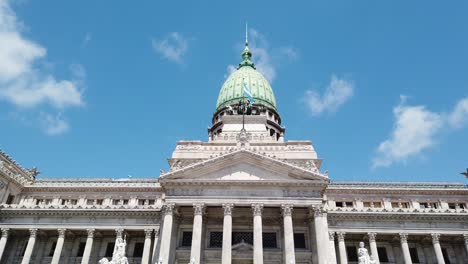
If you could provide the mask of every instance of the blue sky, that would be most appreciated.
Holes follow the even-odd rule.
[[[307,1],[290,3],[266,1],[201,1],[180,3],[148,1],[133,3],[121,1],[0,1],[0,147],[26,167],[37,166],[47,177],[136,177],[159,176],[159,169],[164,169],[178,139],[205,140],[219,90],[232,67],[240,61],[245,21],[249,22],[253,59],[272,84],[286,131],[286,139],[311,139],[320,157],[324,159],[323,168],[335,180],[410,181],[466,181],[460,174],[468,165],[468,3],[460,1],[445,3],[425,1]]]

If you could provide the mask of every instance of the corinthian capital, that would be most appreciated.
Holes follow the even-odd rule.
[[[36,238],[38,229],[36,228],[32,228],[28,230],[30,231],[30,238]]]
[[[338,232],[336,233],[338,237],[338,241],[344,241],[345,235],[347,233],[343,232]]]
[[[65,229],[61,228],[63,229],[58,229],[59,237],[60,238],[64,238],[65,237],[66,229]]]
[[[9,234],[9,230],[11,229],[7,228],[2,228],[1,231],[2,235],[0,236],[3,238],[7,238]]]
[[[378,235],[374,232],[369,232],[368,234],[369,242],[371,243],[376,241],[376,235]]]
[[[87,229],[87,237],[89,238],[93,238],[94,236],[95,229],[94,228],[91,228]]]
[[[292,215],[293,205],[289,204],[282,204],[281,207],[283,216],[290,216]]]
[[[440,234],[438,233],[432,233],[431,235],[433,244],[435,244],[439,243]]]
[[[331,231],[328,232],[329,236],[329,240],[331,241],[334,241],[335,239],[335,232]]]
[[[168,203],[164,205],[164,214],[167,215],[173,215],[174,211],[175,205],[174,203]]]
[[[407,243],[408,234],[406,233],[399,233],[400,239],[401,242],[403,243]]]
[[[252,209],[254,217],[255,216],[261,216],[263,211],[263,204],[252,204]]]
[[[224,215],[232,215],[233,204],[227,203],[229,204],[223,204],[222,206],[224,210]]]
[[[310,210],[312,211],[309,213],[315,217],[313,218],[318,217],[322,217],[324,212],[325,212],[323,206],[319,205],[313,205],[315,206],[311,206]]]
[[[205,205],[202,203],[197,203],[193,205],[194,209],[194,215],[203,215],[205,212]]]

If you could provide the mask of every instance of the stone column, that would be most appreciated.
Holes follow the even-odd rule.
[[[439,241],[440,234],[436,233],[432,233],[431,236],[434,249],[437,261],[438,264],[445,264],[445,262],[442,251]]]
[[[149,264],[150,258],[151,243],[152,229],[146,229],[144,230],[145,234],[144,246],[142,255],[141,264]]]
[[[464,241],[465,249],[467,257],[468,259],[468,234],[464,234],[463,237],[464,235]]]
[[[1,233],[0,246],[0,260],[1,260],[5,249],[7,240],[8,238],[9,232],[9,228],[2,228],[1,231],[2,235]]]
[[[335,232],[330,232],[332,231],[328,232],[329,236],[329,246],[328,250],[329,252],[328,257],[329,255],[327,264],[337,264],[336,252],[335,247]]]
[[[262,218],[263,204],[252,204],[253,216],[253,220],[254,228],[253,226],[254,236],[254,264],[263,264],[263,242],[262,222]]]
[[[314,222],[316,239],[316,243],[318,258],[318,264],[327,264],[327,260],[329,256],[328,251],[329,242],[328,229],[328,224],[326,214],[322,206],[315,206],[311,208],[314,216]]]
[[[171,251],[171,241],[173,225],[173,217],[175,205],[174,203],[165,204],[164,211],[163,229],[162,232],[161,243],[159,257],[158,261],[159,261],[163,264],[169,264],[169,260]]]
[[[289,204],[282,204],[281,207],[283,216],[284,232],[284,242],[285,258],[286,264],[295,264],[295,254],[294,237],[293,226],[292,217],[292,213],[293,205]]]
[[[337,232],[338,237],[339,253],[340,260],[340,264],[348,264],[347,256],[346,251],[345,241],[344,240],[345,236],[345,232]]]
[[[159,238],[160,226],[157,226],[154,231],[155,232],[154,236],[153,251],[152,260],[152,264],[156,264],[158,260],[158,248]]]
[[[374,233],[370,232],[371,233],[368,233],[369,242],[371,253],[371,257],[372,255],[374,259],[376,264],[380,264],[376,242],[376,235],[378,234]]]
[[[224,213],[223,228],[223,234],[222,255],[222,264],[231,264],[232,260],[232,214],[233,204],[223,204]]]
[[[403,255],[404,263],[407,264],[412,264],[411,256],[410,253],[407,241],[408,234],[406,233],[399,233],[401,245]]]
[[[194,218],[192,236],[191,255],[190,260],[190,264],[200,264],[201,260],[201,248],[202,232],[203,216],[205,208],[205,205],[201,203],[198,203],[193,205],[194,209]]]
[[[26,249],[21,263],[24,264],[29,264],[34,247],[36,239],[38,229],[34,228],[30,229],[29,228],[30,235]]]
[[[57,264],[59,263],[62,250],[64,242],[66,229],[58,229],[58,231],[59,235],[57,240],[56,245],[51,263],[52,264]]]
[[[93,244],[94,236],[95,229],[89,228],[91,229],[87,229],[87,238],[85,248],[83,255],[81,264],[88,264],[90,260],[91,253]]]

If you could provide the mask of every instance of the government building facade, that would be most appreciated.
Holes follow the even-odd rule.
[[[179,141],[169,161],[169,171],[162,171],[159,178],[110,179],[106,178],[36,178],[37,170],[23,168],[4,152],[0,152],[0,263],[58,263],[62,264],[89,263],[107,263],[101,259],[106,258],[112,263],[175,264],[287,264],[414,263],[468,263],[468,187],[461,183],[334,182],[320,169],[322,161],[317,154],[310,140],[284,140],[285,131],[273,91],[268,81],[255,69],[247,43],[237,70],[230,75],[221,88],[207,141]],[[115,262],[118,250],[123,250],[126,261]],[[362,255],[364,248],[370,257],[363,260]],[[250,100],[245,97],[245,89],[249,90]]]

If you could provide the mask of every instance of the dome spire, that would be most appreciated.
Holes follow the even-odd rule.
[[[245,47],[242,53],[241,54],[243,61],[240,63],[239,64],[237,68],[238,69],[244,66],[249,66],[255,69],[256,69],[254,64],[251,60],[252,54],[249,49],[248,46],[248,25],[246,21],[245,43]]]
[[[248,24],[246,21],[246,25],[245,40],[245,46],[248,46]]]

